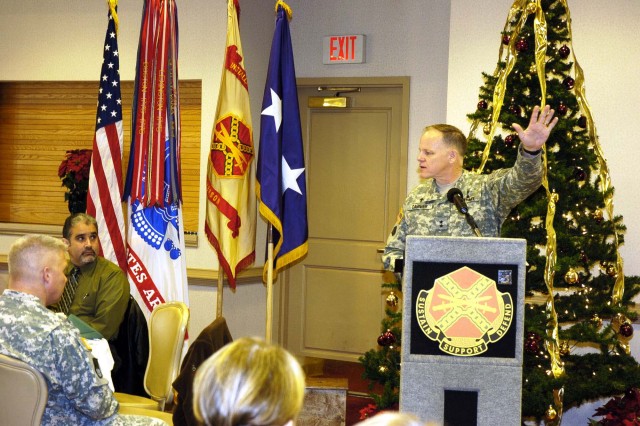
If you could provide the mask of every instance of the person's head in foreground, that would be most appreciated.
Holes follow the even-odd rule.
[[[426,426],[418,418],[411,414],[392,411],[383,411],[358,423],[357,426]]]
[[[234,341],[217,351],[200,366],[195,375],[193,388],[194,398],[194,410],[196,417],[207,426],[253,426],[264,425],[277,426],[292,425],[302,408],[304,398],[305,384],[304,372],[295,358],[284,349],[256,338],[245,337]]]
[[[7,258],[9,277],[9,288],[34,295],[39,298],[44,305],[55,303],[60,299],[67,281],[64,271],[68,261],[67,246],[62,240],[44,235],[26,235],[19,238],[11,245]]]

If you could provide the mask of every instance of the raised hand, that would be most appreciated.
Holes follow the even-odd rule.
[[[531,115],[528,127],[524,130],[518,123],[513,123],[512,126],[516,131],[524,148],[529,151],[536,151],[542,148],[548,138],[551,131],[555,126],[559,120],[558,117],[554,117],[555,111],[548,105],[546,105],[541,112],[539,106],[535,106]]]

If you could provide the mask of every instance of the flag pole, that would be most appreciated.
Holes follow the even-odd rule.
[[[217,289],[217,308],[216,319],[222,317],[223,303],[223,298],[224,276],[224,271],[220,264],[218,272]]]
[[[273,303],[273,252],[274,248],[273,239],[273,225],[269,223],[267,231],[267,281],[266,285],[267,285],[266,327],[265,338],[266,342],[271,343],[272,341]]]

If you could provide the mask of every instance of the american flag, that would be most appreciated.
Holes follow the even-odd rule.
[[[122,157],[123,143],[122,110],[119,69],[119,58],[116,27],[114,18],[116,12],[114,7],[108,13],[108,26],[105,38],[97,110],[96,125],[94,137],[87,203],[87,213],[95,217],[98,224],[98,231],[104,257],[117,264],[124,270],[127,264],[124,231],[125,227],[122,206]]]

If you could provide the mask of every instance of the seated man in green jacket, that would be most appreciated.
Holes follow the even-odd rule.
[[[53,308],[67,314],[73,314],[98,332],[109,342],[113,342],[117,336],[119,328],[122,322],[129,302],[130,288],[126,275],[117,265],[98,255],[100,248],[96,218],[84,213],[76,213],[67,218],[63,227],[63,236],[68,245],[70,264],[65,272],[68,278],[68,283],[60,300]]]

